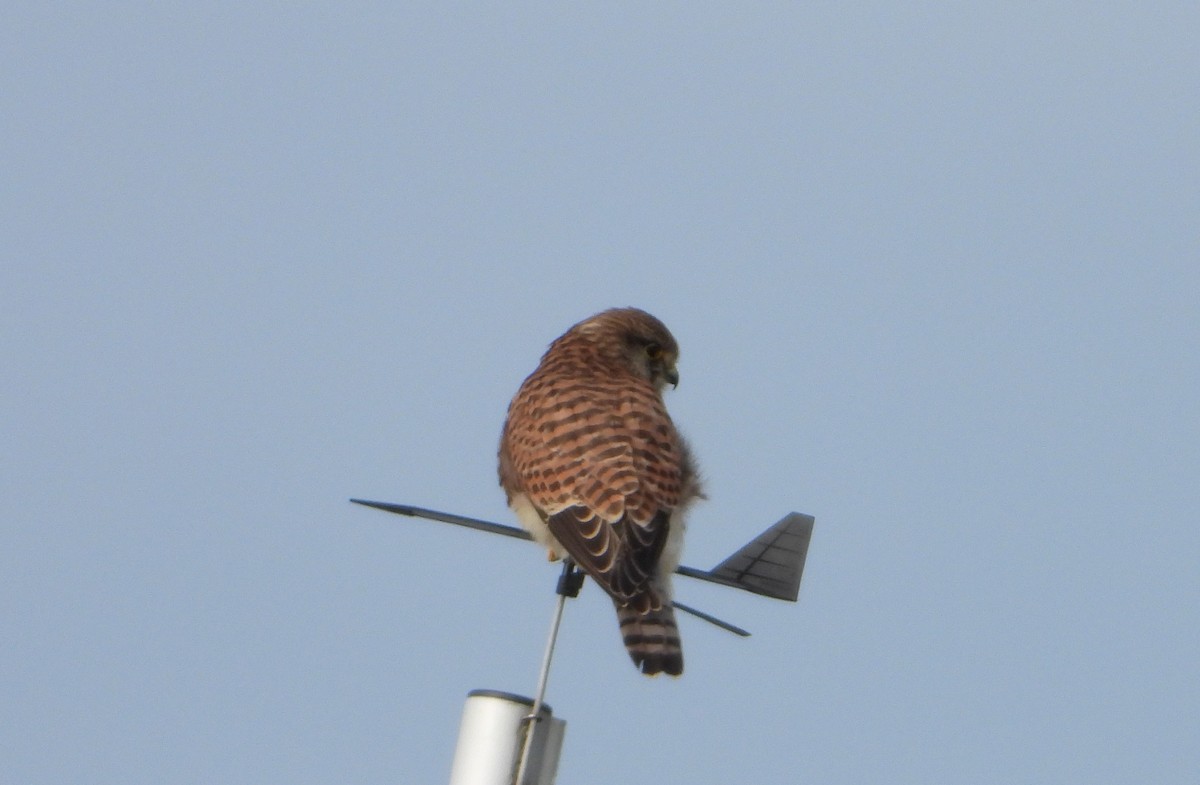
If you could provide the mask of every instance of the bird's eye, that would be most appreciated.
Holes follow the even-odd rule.
[[[657,360],[661,358],[663,354],[662,346],[656,343],[651,343],[646,346],[645,352],[648,358],[652,360]]]

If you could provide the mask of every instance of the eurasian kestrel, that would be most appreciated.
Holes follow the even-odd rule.
[[[661,394],[666,383],[677,385],[678,343],[656,317],[632,307],[605,311],[576,324],[550,345],[536,370],[524,381],[509,407],[499,449],[499,480],[520,523],[557,558],[569,557],[613,598],[626,647],[635,663],[644,674],[682,673],[682,650],[671,603],[670,577],[679,563],[686,507],[702,493],[688,449],[665,409]]]

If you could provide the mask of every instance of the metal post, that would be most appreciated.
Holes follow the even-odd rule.
[[[528,724],[514,785],[527,785],[525,778],[537,724],[541,720],[540,713],[544,701],[552,659],[563,612],[567,598],[577,596],[582,585],[584,573],[575,570],[573,562],[565,558],[562,573],[559,578],[557,588],[558,595],[539,675],[539,681],[531,712],[525,719]]]

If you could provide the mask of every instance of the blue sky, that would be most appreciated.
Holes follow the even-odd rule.
[[[627,662],[609,603],[591,586],[568,609],[547,699],[568,725],[559,782],[1193,783],[1200,772],[1200,529],[1200,406],[1200,67],[1194,41],[1200,14],[1187,4],[819,5],[781,4],[427,5],[202,3],[191,5],[17,4],[0,13],[0,325],[1,520],[0,780],[17,783],[361,783],[445,781],[465,693],[479,687],[531,694],[552,605],[555,570],[534,546],[352,507],[349,496],[402,501],[511,523],[493,469],[506,402],[550,340],[579,319],[611,305],[639,305],[665,320],[680,341],[682,382],[667,404],[696,449],[712,498],[693,513],[684,562],[707,568],[791,509],[818,518],[797,606],[679,580],[679,598],[753,630],[745,641],[685,617],[683,679],[644,679]]]

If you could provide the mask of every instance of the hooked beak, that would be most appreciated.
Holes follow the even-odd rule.
[[[671,384],[673,388],[677,388],[679,383],[679,374],[674,366],[664,369],[664,378]]]

